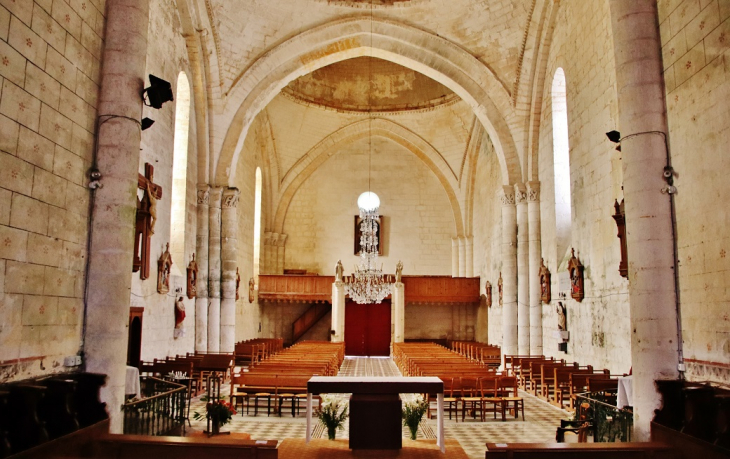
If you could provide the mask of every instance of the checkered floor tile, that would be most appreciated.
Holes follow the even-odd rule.
[[[471,458],[483,458],[486,442],[553,442],[560,419],[569,418],[569,414],[526,393],[521,393],[525,404],[525,421],[508,416],[507,421],[495,420],[488,417],[485,423],[467,417],[465,422],[445,419],[445,437],[456,439]],[[304,408],[295,418],[285,412],[281,417],[274,414],[268,415],[265,407],[259,411],[257,416],[253,416],[253,411],[248,415],[243,411],[234,416],[232,421],[221,429],[225,431],[250,433],[252,439],[269,439],[304,438],[306,434],[306,421]],[[347,357],[339,372],[339,376],[400,376],[400,372],[390,358],[355,358]],[[422,422],[418,438],[436,438],[437,422],[435,417]],[[205,405],[198,397],[191,402],[191,414],[196,411],[203,412]],[[190,430],[206,430],[206,422],[192,420]],[[313,432],[313,438],[326,438],[326,431],[318,425]],[[348,424],[343,431],[338,431],[337,438],[348,439]],[[230,387],[224,384],[220,392],[227,398]],[[406,401],[413,399],[414,394],[404,394],[400,397]],[[344,401],[348,399],[348,395],[337,394],[332,396]],[[403,437],[408,439],[408,429],[403,427]]]

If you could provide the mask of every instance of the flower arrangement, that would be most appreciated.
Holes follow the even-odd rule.
[[[195,411],[193,417],[196,420],[201,420],[206,418],[211,419],[214,432],[221,426],[229,422],[234,414],[236,414],[236,410],[230,403],[223,400],[211,400],[205,396],[200,399],[206,402],[206,413],[204,414]]]
[[[429,403],[419,394],[414,401],[405,403],[402,410],[403,426],[407,426],[410,431],[410,436],[411,440],[416,440],[418,429],[418,427],[423,416],[427,411],[429,407]]]
[[[327,397],[322,397],[322,400],[316,414],[320,422],[327,428],[329,440],[334,440],[336,435],[336,430],[343,430],[345,421],[348,417],[348,407],[346,403],[343,403],[343,407],[340,412],[340,401]]]

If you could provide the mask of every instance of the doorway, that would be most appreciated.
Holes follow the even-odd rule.
[[[345,320],[345,333],[346,355],[359,356],[388,356],[390,352],[391,330],[391,300],[385,300],[380,304],[358,304],[353,301],[346,301]]]
[[[140,307],[131,307],[130,310],[129,320],[128,339],[127,364],[128,366],[139,367],[141,355],[142,327],[143,314],[144,308]]]

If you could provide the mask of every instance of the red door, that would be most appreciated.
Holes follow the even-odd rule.
[[[388,356],[390,350],[391,328],[391,300],[385,300],[379,304],[358,304],[352,301],[346,302],[345,321],[345,332],[346,354],[357,356]]]

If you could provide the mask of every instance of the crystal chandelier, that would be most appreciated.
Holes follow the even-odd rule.
[[[391,278],[383,275],[382,268],[377,266],[379,249],[378,230],[380,223],[380,217],[378,211],[380,203],[378,196],[370,190],[361,194],[358,200],[361,221],[360,226],[361,235],[360,240],[361,251],[359,264],[355,268],[353,275],[345,278],[345,290],[352,300],[359,304],[381,303],[383,299],[391,293]]]

